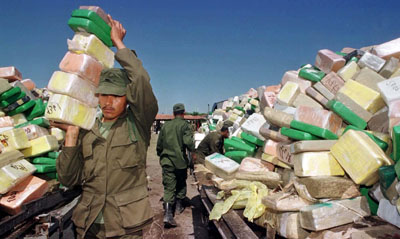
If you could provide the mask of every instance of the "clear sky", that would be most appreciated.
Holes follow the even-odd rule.
[[[87,1],[66,0],[44,1],[12,0],[14,1],[2,1],[0,9],[0,66],[16,66],[22,73],[24,78],[32,78],[39,87],[45,87],[52,73],[58,69],[58,65],[67,50],[67,38],[71,39],[74,33],[67,24],[71,11],[82,5],[98,5],[122,23],[127,30],[125,42],[129,48],[135,49],[151,77],[151,82],[159,104],[159,113],[171,113],[173,104],[179,102],[185,103],[187,111],[207,112],[207,105],[246,92],[249,88],[264,85],[278,84],[286,70],[295,70],[304,63],[314,63],[318,50],[325,48],[337,51],[347,46],[356,48],[377,44],[400,37],[400,1],[341,0],[329,1],[320,0],[316,1],[287,0],[271,1],[201,0],[203,1],[183,0],[135,1],[131,0]]]

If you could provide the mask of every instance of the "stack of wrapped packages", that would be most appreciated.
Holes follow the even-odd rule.
[[[68,41],[68,51],[59,65],[60,70],[53,73],[46,89],[37,89],[33,81],[29,79],[23,80],[20,72],[14,67],[8,67],[0,68],[0,92],[0,147],[1,151],[0,160],[0,210],[13,215],[23,212],[23,205],[35,199],[42,197],[45,193],[58,187],[56,168],[56,160],[59,154],[59,147],[64,139],[66,133],[59,129],[51,127],[49,120],[76,125],[85,129],[91,129],[95,121],[98,103],[95,93],[102,69],[114,67],[114,54],[111,49],[110,28],[106,14],[101,8],[92,6],[83,6],[79,9],[74,10],[68,24],[75,32],[73,39]]]
[[[215,204],[209,218],[217,220],[230,209],[244,209],[244,217],[260,225],[275,229],[278,235],[289,238],[372,238],[376,233],[388,236],[400,233],[400,199],[400,63],[400,38],[379,45],[359,49],[345,48],[338,52],[325,49],[318,51],[314,65],[306,64],[296,71],[285,72],[280,85],[262,86],[223,102],[222,107],[214,111],[209,120],[210,128],[219,129],[228,120],[232,125],[230,138],[224,141],[225,155],[215,153],[206,158],[204,167],[198,165],[196,171],[211,171],[214,175],[213,182],[221,191],[217,196],[222,200]],[[378,226],[364,221],[372,215],[377,215],[382,219]],[[364,219],[363,226],[353,226]]]
[[[37,89],[33,81],[29,79],[22,79],[22,74],[14,67],[1,67],[0,72],[0,180],[0,210],[8,214],[14,215],[21,212],[23,204],[43,196],[52,186],[56,184],[56,175],[55,160],[59,144],[58,142],[63,140],[63,132],[57,129],[51,131],[49,121],[43,117],[45,112],[45,100],[43,100],[43,90]]]
[[[108,47],[112,46],[110,35],[111,28],[108,22],[106,15],[102,9],[98,7],[89,7],[83,6],[78,9],[73,11],[69,20],[68,24],[75,32],[73,39],[68,41],[68,51],[62,60],[59,65],[60,71],[55,71],[50,80],[47,87],[51,94],[46,110],[45,117],[50,120],[75,125],[88,130],[92,128],[96,118],[98,99],[94,94],[99,82],[101,72],[103,68],[111,68],[114,64],[114,52]]]

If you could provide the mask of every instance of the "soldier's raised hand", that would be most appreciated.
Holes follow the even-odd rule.
[[[126,30],[119,21],[112,19],[113,18],[109,15],[107,16],[111,24],[111,31],[110,36],[113,43],[116,48],[119,49],[125,48],[125,46],[123,42],[123,40],[126,34]]]

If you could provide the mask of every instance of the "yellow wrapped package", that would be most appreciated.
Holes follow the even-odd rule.
[[[15,162],[24,158],[24,155],[18,150],[9,150],[11,151],[2,152],[0,155],[0,168],[8,164]]]
[[[66,132],[58,128],[51,128],[50,130],[50,134],[56,137],[59,142],[64,140],[65,136],[66,133],[64,133]]]
[[[307,176],[343,176],[344,172],[342,168],[336,160],[329,151],[325,151],[321,152],[308,152],[296,154],[293,156],[294,166],[294,171],[296,176],[304,177]]]
[[[97,59],[104,67],[108,68],[112,68],[114,65],[114,52],[101,42],[95,35],[81,32],[75,34],[72,40],[67,41],[68,45],[68,49],[71,51],[79,54],[84,53],[89,55]]]
[[[380,93],[368,87],[353,80],[348,79],[345,84],[338,92],[347,96],[363,108],[369,112],[373,114],[381,109],[386,105]]]
[[[77,75],[60,71],[55,71],[52,76],[48,84],[48,89],[53,92],[59,94],[67,95],[80,101],[86,104],[91,107],[96,107],[98,104],[98,99],[95,95],[96,86],[89,81],[82,78]]]
[[[16,128],[14,129],[8,130],[0,133],[0,147],[2,151],[6,151],[13,150],[18,149],[16,150],[28,148],[31,146],[27,135],[23,129],[21,128]]]
[[[13,181],[14,181],[11,177],[7,175],[4,171],[0,170],[0,194],[6,194],[14,185]]]
[[[31,157],[43,154],[52,151],[57,150],[59,146],[58,142],[56,137],[52,135],[46,135],[41,137],[40,137],[30,141],[31,143],[31,147],[23,150],[21,151],[24,155],[26,157]]]
[[[47,119],[70,124],[78,126],[85,129],[90,130],[93,126],[95,122],[96,116],[96,108],[89,107],[83,103],[71,97],[64,95],[57,94],[53,94],[50,98],[46,109],[45,116]]]
[[[387,157],[380,147],[364,133],[360,131],[348,130],[345,134],[341,136],[336,144],[331,147],[331,152],[346,172],[356,184],[363,184],[369,186],[375,183],[379,179],[378,174],[378,170],[381,166],[393,164],[393,161]]]
[[[277,97],[277,101],[282,105],[291,106],[294,101],[299,93],[300,93],[300,88],[298,84],[294,82],[290,82],[290,81],[283,86],[280,92]]]
[[[354,75],[360,71],[360,69],[357,63],[353,61],[351,61],[338,71],[337,74],[345,81],[346,81],[353,78]]]

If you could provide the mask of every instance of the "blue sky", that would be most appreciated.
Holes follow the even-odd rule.
[[[278,84],[286,70],[296,70],[301,64],[314,63],[318,50],[326,48],[336,51],[348,46],[356,48],[377,44],[400,37],[399,25],[400,19],[400,1],[299,1],[290,0],[272,1],[225,1],[211,0],[193,1],[189,0],[171,1],[131,1],[127,0],[99,1],[3,1],[0,10],[0,66],[16,66],[22,73],[24,78],[32,78],[39,87],[45,87],[52,73],[58,69],[58,65],[67,50],[67,38],[71,39],[74,33],[67,25],[70,13],[81,5],[98,5],[122,23],[127,30],[125,42],[129,48],[135,49],[151,77],[151,82],[159,103],[159,113],[171,113],[173,104],[179,102],[185,103],[187,111],[207,112],[207,105],[246,92],[249,88],[264,85]]]

